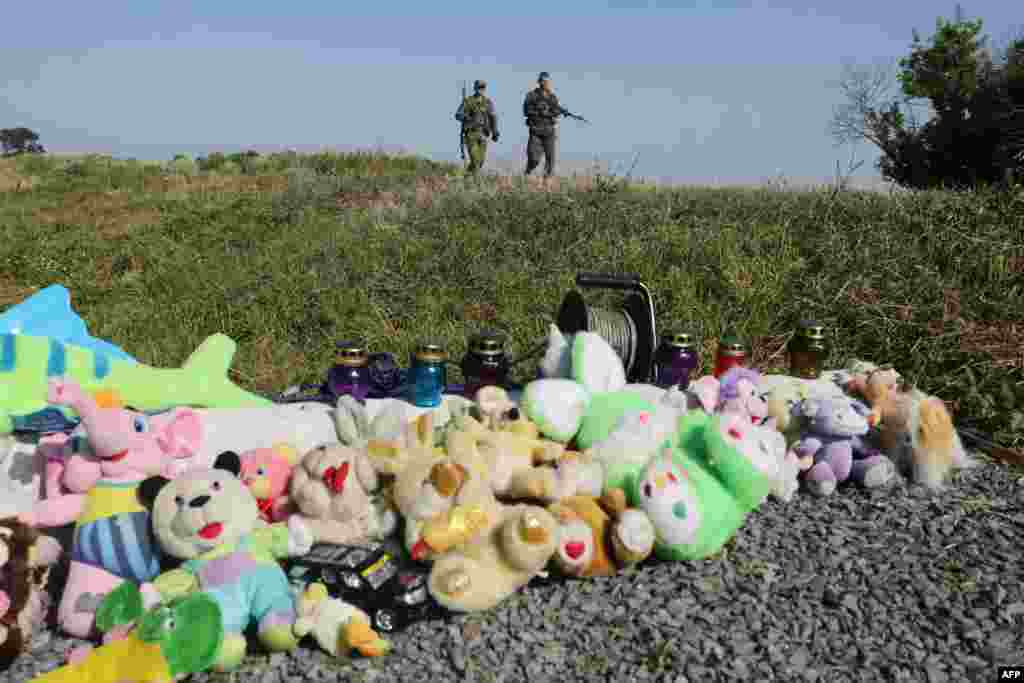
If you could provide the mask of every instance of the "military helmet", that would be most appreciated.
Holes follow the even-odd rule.
[[[541,82],[546,80],[550,80],[550,75],[548,72],[544,71],[539,74],[538,78],[538,82]]]
[[[483,80],[474,80],[474,90],[478,91],[487,88],[487,83]]]

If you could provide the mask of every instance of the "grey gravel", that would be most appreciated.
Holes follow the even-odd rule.
[[[950,487],[936,494],[900,481],[881,491],[844,490],[823,501],[800,493],[790,504],[768,500],[717,558],[689,563],[653,563],[615,577],[531,587],[490,612],[416,625],[393,638],[394,652],[382,659],[333,658],[309,646],[288,656],[253,654],[233,676],[200,674],[192,682],[276,683],[280,681],[468,681],[514,683],[521,681],[795,681],[926,681],[930,683],[992,680],[997,665],[1024,664],[1024,507],[1020,493],[1024,470],[991,464],[958,473]],[[75,642],[48,631],[33,640],[31,653],[19,659],[0,680],[20,683],[56,666]]]

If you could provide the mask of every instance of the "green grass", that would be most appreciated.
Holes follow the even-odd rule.
[[[275,155],[247,165],[225,160],[228,172],[203,172],[192,160],[162,163],[39,156],[0,161],[0,306],[16,303],[34,288],[62,282],[95,335],[111,340],[149,364],[176,366],[210,333],[225,332],[240,343],[234,369],[242,385],[264,391],[321,379],[330,364],[335,339],[356,336],[404,358],[421,336],[440,337],[456,360],[463,353],[467,332],[485,326],[507,330],[515,350],[525,350],[541,338],[577,271],[637,272],[652,289],[660,327],[689,329],[704,337],[706,364],[715,338],[731,328],[752,341],[761,367],[784,368],[783,344],[800,317],[818,317],[834,331],[833,364],[853,356],[895,364],[903,373],[949,401],[1008,445],[1024,444],[1024,192],[955,194],[938,192],[896,195],[763,190],[646,188],[640,193],[614,178],[595,178],[578,188],[539,192],[514,179],[465,180],[454,167],[413,157],[326,153],[311,156]],[[614,296],[594,293],[590,302],[614,307]]]

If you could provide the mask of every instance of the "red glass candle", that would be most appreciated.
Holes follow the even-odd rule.
[[[713,376],[718,378],[732,368],[747,365],[748,353],[746,345],[735,336],[729,336],[720,341],[718,348]]]

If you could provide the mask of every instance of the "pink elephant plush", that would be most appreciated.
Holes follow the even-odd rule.
[[[95,610],[102,597],[128,579],[141,585],[148,602],[155,602],[159,595],[149,583],[161,570],[158,546],[152,535],[149,511],[135,498],[139,482],[155,474],[171,478],[185,469],[187,460],[199,451],[202,431],[199,413],[185,407],[153,417],[131,410],[101,407],[70,378],[50,380],[48,400],[51,404],[69,406],[77,412],[86,431],[91,453],[73,454],[65,461],[54,459],[47,464],[46,498],[20,519],[39,527],[54,527],[76,521],[68,578],[57,615],[62,630],[74,637],[87,638],[93,635]]]

